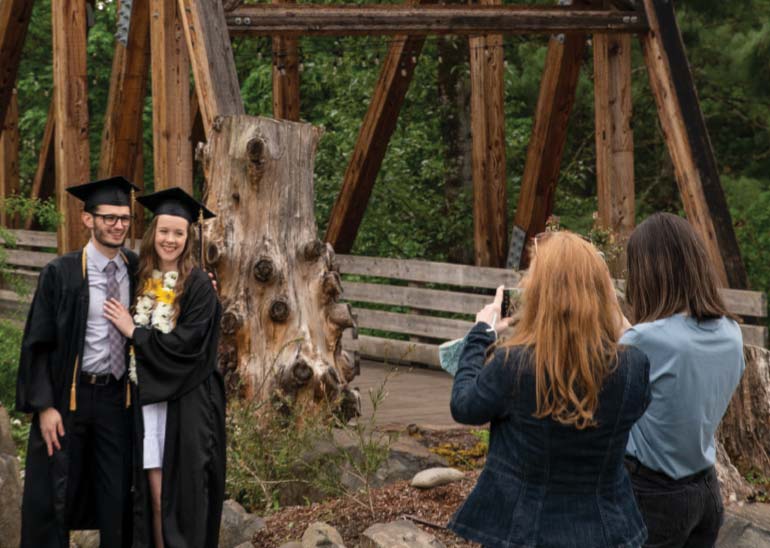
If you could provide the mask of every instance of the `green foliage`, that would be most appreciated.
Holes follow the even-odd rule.
[[[227,418],[227,493],[252,511],[266,511],[279,508],[282,496],[296,491],[298,487],[319,497],[346,496],[373,512],[372,491],[375,475],[388,458],[390,438],[375,431],[374,426],[377,409],[385,397],[384,384],[370,395],[374,411],[368,420],[345,422],[322,410],[281,407],[281,412],[270,408],[270,403],[258,400],[234,400],[229,403]],[[354,479],[352,484],[343,480],[346,476]],[[342,446],[340,440],[346,440],[353,443]]]
[[[5,203],[6,212],[10,215],[18,215],[21,221],[23,222],[31,218],[37,221],[40,225],[41,230],[51,231],[55,231],[61,223],[63,218],[62,214],[57,208],[55,200],[51,198],[44,200],[30,198],[16,194],[6,198]]]
[[[15,403],[16,380],[22,332],[19,328],[4,320],[0,320],[0,404],[12,413]]]

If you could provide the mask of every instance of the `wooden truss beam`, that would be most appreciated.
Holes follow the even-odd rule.
[[[137,160],[141,155],[143,143],[142,134],[142,121],[147,88],[150,48],[149,35],[150,17],[149,0],[133,0],[129,26],[125,44],[116,40],[105,121],[102,135],[98,176],[102,178],[121,175],[133,181],[137,168]]]
[[[249,4],[227,13],[227,23],[230,33],[252,35],[425,35],[448,34],[477,35],[482,34],[565,33],[612,32],[633,33],[646,31],[648,27],[642,13],[595,10],[578,10],[567,7],[539,7],[515,5],[497,6],[473,6],[441,5],[416,7],[408,5],[291,5]]]
[[[746,288],[748,284],[746,273],[741,257],[732,221],[721,184],[715,158],[701,109],[672,3],[667,0],[643,0],[651,30],[642,36],[642,45],[652,90],[656,101],[660,121],[671,158],[687,218],[703,239],[722,283],[733,288]]]
[[[593,38],[594,63],[596,155],[598,207],[599,225],[614,232],[618,244],[624,245],[634,228],[635,208],[634,173],[634,148],[632,124],[631,53],[631,35],[617,35],[595,34]],[[616,276],[622,273],[625,261],[623,253],[610,266]]]
[[[11,96],[9,107],[6,111],[5,119],[0,130],[0,225],[9,228],[16,228],[18,220],[18,214],[12,217],[8,215],[5,209],[5,199],[19,192],[19,133],[18,120],[19,116],[17,95],[15,91]]]
[[[153,118],[154,178],[155,190],[178,186],[192,194],[193,154],[191,143],[190,72],[190,60],[182,28],[179,4],[165,0],[150,0],[150,20]]]
[[[473,180],[473,213],[475,264],[479,266],[504,267],[507,250],[507,201],[505,160],[503,35],[496,34],[469,38],[471,95],[471,120]],[[483,5],[498,5],[501,0],[482,0]]]
[[[54,148],[55,124],[55,102],[52,100],[49,107],[46,124],[41,142],[38,158],[37,168],[32,182],[32,186],[30,195],[31,199],[45,200],[54,194],[55,184],[55,164],[54,160],[55,152]],[[25,220],[24,227],[27,231],[31,229],[36,225],[35,219],[31,216]]]
[[[272,37],[272,52],[273,56],[272,73],[273,99],[273,112],[274,118],[299,122],[300,113],[299,58],[299,39],[277,35]],[[282,0],[273,0],[274,4],[281,3]],[[285,3],[294,3],[294,0],[289,0]]]
[[[390,45],[379,76],[370,105],[364,118],[352,156],[344,176],[341,188],[330,215],[325,238],[338,253],[349,253],[352,248],[357,232],[362,220],[391,136],[396,127],[398,116],[415,69],[417,60],[424,44],[425,37],[396,36]]]
[[[57,207],[63,215],[63,222],[58,231],[58,252],[63,253],[79,248],[87,239],[80,219],[81,203],[66,192],[66,188],[88,182],[90,175],[88,95],[86,58],[86,29],[87,25],[86,2],[79,0],[58,0],[56,9],[52,10],[53,46],[53,67],[55,118],[55,154]]]
[[[515,216],[507,264],[510,268],[526,268],[528,261],[527,244],[533,236],[545,229],[547,219],[552,214],[556,187],[567,133],[568,122],[574,103],[577,84],[585,48],[586,37],[582,34],[553,36],[549,42],[544,71],[533,121],[532,135],[529,144]]]
[[[2,0],[0,4],[0,121],[5,120],[6,112],[10,103],[16,81],[22,49],[27,34],[33,6],[33,0]]]
[[[239,115],[245,113],[224,12],[221,1],[215,0],[178,0],[184,31],[191,60],[197,95],[205,132],[208,140],[214,128],[214,121],[217,116]]]

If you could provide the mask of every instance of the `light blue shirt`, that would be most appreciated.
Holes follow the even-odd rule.
[[[725,318],[700,322],[681,313],[664,319],[635,325],[621,337],[620,343],[636,347],[648,356],[650,363],[651,402],[645,413],[632,428],[626,451],[647,467],[664,473],[676,480],[714,465],[716,455],[714,435],[745,367],[742,345],[742,334],[736,321]]]
[[[109,372],[109,363],[107,359],[109,354],[108,337],[108,330],[110,322],[104,316],[104,305],[106,297],[107,276],[105,270],[110,260],[98,251],[90,240],[85,249],[87,262],[87,273],[89,289],[89,305],[85,336],[85,340],[81,367],[82,371],[94,374],[104,374]],[[119,253],[112,260],[117,265],[116,278],[119,286],[120,300],[124,306],[128,307],[130,303],[129,298],[130,289],[127,266]]]

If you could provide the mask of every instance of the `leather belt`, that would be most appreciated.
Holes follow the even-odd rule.
[[[110,384],[114,382],[118,382],[111,373],[101,374],[94,374],[81,371],[79,377],[80,383],[98,386],[105,386]]]

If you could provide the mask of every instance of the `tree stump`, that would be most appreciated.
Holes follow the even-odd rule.
[[[725,478],[720,477],[723,487],[734,492],[739,499],[751,493],[752,489],[741,476],[751,470],[770,478],[770,351],[756,346],[745,345],[744,352],[746,367],[740,383],[734,394],[726,413],[722,420],[718,434],[718,441],[724,450],[722,455],[718,455],[718,472],[721,465]],[[728,473],[731,465],[740,472],[738,476]]]
[[[199,150],[208,186],[206,205],[219,215],[205,227],[205,254],[208,265],[216,269],[223,308],[220,366],[231,388],[236,380],[243,397],[271,403],[286,412],[294,405],[328,403],[346,418],[359,414],[360,402],[357,391],[350,389],[349,383],[359,373],[358,356],[341,350],[342,331],[355,325],[349,304],[338,303],[342,290],[333,248],[318,239],[314,210],[313,166],[320,130],[307,124],[244,116],[216,118],[209,142]]]

